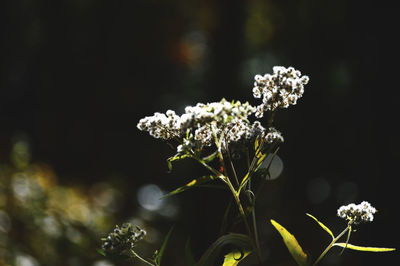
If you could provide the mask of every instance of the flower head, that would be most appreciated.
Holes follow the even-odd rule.
[[[130,223],[125,223],[120,228],[117,224],[115,228],[106,238],[102,239],[103,241],[102,249],[106,252],[114,254],[123,255],[129,255],[130,250],[135,247],[138,242],[146,235],[146,231],[142,229],[138,226],[133,227]]]
[[[262,104],[257,106],[256,117],[260,118],[263,117],[263,113],[268,110],[273,111],[279,108],[286,108],[290,105],[295,105],[300,97],[301,98],[304,92],[304,86],[308,83],[309,79],[308,76],[301,76],[301,72],[291,67],[286,68],[282,66],[275,66],[273,69],[273,74],[257,75],[255,77],[255,81],[253,91],[253,96],[256,98],[262,98]]]
[[[373,214],[375,214],[377,210],[369,203],[365,201],[363,201],[363,202],[357,205],[353,203],[350,204],[345,206],[341,206],[337,211],[337,215],[342,218],[350,221],[354,224],[359,224],[365,222],[372,222],[374,218]]]
[[[199,103],[194,106],[186,106],[185,113],[180,116],[176,115],[174,111],[167,111],[166,114],[156,113],[152,116],[146,117],[140,120],[137,126],[140,130],[148,131],[151,136],[166,140],[177,139],[180,143],[177,148],[178,153],[184,153],[190,151],[191,148],[196,147],[210,146],[215,142],[216,138],[221,139],[221,143],[223,147],[233,142],[238,142],[244,140],[248,140],[258,135],[262,134],[265,130],[258,121],[251,124],[247,118],[251,114],[255,112],[256,108],[247,103],[242,103],[238,101],[229,102],[223,99],[219,102],[214,102],[205,104]]]

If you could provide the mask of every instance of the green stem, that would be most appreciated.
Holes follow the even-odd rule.
[[[249,201],[251,202],[252,206],[251,212],[252,216],[252,220],[254,232],[254,234],[256,245],[258,250],[260,250],[260,246],[258,236],[257,224],[256,220],[255,205],[256,197],[253,192],[252,194],[251,185],[251,180],[249,179],[248,183],[249,191],[251,191],[252,195],[253,196],[248,195]],[[251,197],[253,197],[253,201],[252,199]]]
[[[248,232],[249,237],[253,246],[255,250],[259,261],[261,266],[261,258],[260,251],[257,244],[254,239],[253,234],[250,228],[250,226],[248,222],[242,205],[239,197],[239,193],[236,191],[228,177],[220,173],[215,169],[210,166],[205,162],[199,158],[194,157],[201,163],[201,164],[209,170],[215,175],[227,184],[234,198],[239,210],[239,212],[245,224],[245,226]]]
[[[261,256],[259,248],[256,242],[252,232],[242,205],[238,194],[232,185],[229,179],[227,177],[226,179],[228,179],[225,181],[229,187],[231,191],[238,206],[239,211],[242,218],[244,222],[253,246],[255,250],[259,261],[261,266]]]
[[[227,146],[227,150],[228,158],[229,162],[234,176],[236,184],[237,184],[237,187],[241,186],[240,185],[237,175],[236,171],[231,158],[229,149]]]
[[[335,238],[332,241],[328,246],[322,253],[314,263],[313,266],[317,265],[317,264],[326,254],[340,238],[351,228],[350,225],[348,225],[345,230],[344,230]]]
[[[156,265],[151,263],[138,255],[135,251],[131,250],[130,250],[132,254],[135,258],[137,258],[143,262],[149,265],[156,266]]]

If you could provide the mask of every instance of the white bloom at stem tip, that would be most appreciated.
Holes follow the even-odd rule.
[[[364,201],[357,205],[353,203],[350,204],[345,206],[341,206],[337,211],[337,215],[342,218],[350,221],[354,224],[359,224],[365,222],[372,222],[374,218],[374,216],[373,216],[377,211],[369,202],[365,201]]]
[[[309,77],[305,75],[301,76],[301,72],[291,67],[275,66],[273,69],[273,74],[265,74],[264,76],[257,74],[254,79],[255,79],[253,90],[253,96],[256,98],[262,98],[262,103],[257,108],[256,117],[260,118],[263,117],[263,113],[268,110],[273,111],[279,108],[286,108],[297,103],[297,100],[302,97],[304,91],[304,87],[309,81]]]

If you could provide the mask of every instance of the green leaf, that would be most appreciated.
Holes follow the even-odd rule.
[[[241,261],[251,253],[250,251],[241,252],[239,251],[235,251],[225,255],[224,261],[222,266],[237,266],[239,263]]]
[[[260,144],[260,138],[258,135],[254,142],[254,150],[256,154],[259,152]]]
[[[218,154],[218,150],[213,153],[207,156],[202,158],[202,160],[207,163],[208,163],[212,161],[216,158]]]
[[[190,248],[190,238],[188,238],[185,245],[185,265],[192,266],[194,266],[196,262],[195,261],[194,257]]]
[[[285,229],[285,228],[275,221],[271,219],[270,221],[275,228],[280,234],[282,236],[283,240],[289,251],[299,266],[303,266],[307,265],[307,254],[305,254],[303,250],[294,236]]]
[[[105,251],[102,249],[98,249],[100,248],[96,249],[97,252],[103,256],[106,256],[107,255]]]
[[[228,245],[232,245],[236,247],[241,250],[251,250],[251,242],[248,236],[243,234],[234,233],[230,233],[222,236],[215,241],[205,252],[200,259],[196,266],[204,266],[215,265],[215,261],[221,251],[222,247]]]
[[[372,252],[385,252],[394,251],[397,249],[393,248],[388,248],[370,247],[365,247],[353,245],[348,243],[349,244],[343,243],[334,243],[333,246],[338,246],[344,248],[346,248],[359,251]]]
[[[172,170],[172,162],[183,159],[188,158],[192,157],[191,156],[190,154],[178,154],[174,155],[174,156],[167,159],[167,163],[169,171],[170,173]]]
[[[331,235],[332,239],[336,238],[334,236],[334,235],[331,230],[316,218],[310,214],[306,213],[306,215],[310,217],[316,221],[321,227],[323,229]]]
[[[172,227],[167,234],[160,249],[155,258],[154,261],[157,266],[160,266],[161,264],[161,260],[164,253],[165,249],[170,237],[173,230],[173,227]]]
[[[239,187],[239,191],[238,189],[239,192],[244,186],[248,180],[250,175],[250,170],[249,173],[248,171],[242,180],[241,183]]]
[[[204,184],[210,181],[215,179],[215,176],[210,175],[208,176],[203,176],[197,179],[195,179],[191,181],[185,185],[176,189],[169,193],[163,196],[162,198],[165,198],[182,192],[192,188],[196,186],[199,186]]]

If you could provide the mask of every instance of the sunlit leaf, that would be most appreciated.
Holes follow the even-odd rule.
[[[303,266],[307,265],[307,254],[305,254],[303,250],[294,236],[285,229],[285,228],[275,221],[271,219],[272,220],[270,220],[272,224],[280,234],[282,236],[283,240],[289,251],[299,266]]]
[[[256,165],[256,171],[258,168],[264,160],[266,158],[267,154],[262,154],[258,159]]]
[[[254,149],[256,154],[257,154],[260,146],[260,138],[258,135],[254,142]]]
[[[172,162],[183,159],[188,158],[189,158],[192,156],[188,154],[179,155],[181,154],[178,154],[174,155],[174,156],[167,159],[167,163],[169,171],[172,171]]]
[[[224,261],[222,266],[237,266],[239,263],[241,261],[251,253],[250,251],[241,252],[237,251],[235,251],[225,255]]]
[[[210,181],[215,179],[215,176],[210,175],[208,176],[203,176],[197,179],[195,179],[191,181],[185,185],[176,189],[169,193],[163,196],[162,198],[165,198],[182,192],[192,188],[196,186],[199,186],[204,184]]]
[[[247,182],[250,175],[250,172],[247,172],[247,173],[242,180],[240,185],[239,187],[239,191],[243,188],[246,183]]]
[[[359,251],[372,252],[385,252],[394,251],[397,249],[393,248],[386,248],[372,247],[368,247],[358,246],[347,243],[335,243],[334,246],[338,246],[344,248],[346,248]]]
[[[166,247],[172,232],[173,228],[174,227],[172,227],[167,234],[160,249],[155,258],[154,261],[155,262],[157,266],[160,266],[161,264],[162,257],[164,253]]]
[[[230,233],[222,236],[215,241],[206,251],[202,256],[196,266],[205,266],[214,265],[216,259],[220,253],[222,248],[227,245],[234,246],[239,250],[251,250],[251,242],[248,236],[243,234],[234,233]]]
[[[331,230],[316,218],[310,214],[306,213],[306,215],[310,217],[316,221],[321,227],[323,229],[331,235],[332,239],[336,238],[334,236],[334,235]]]

